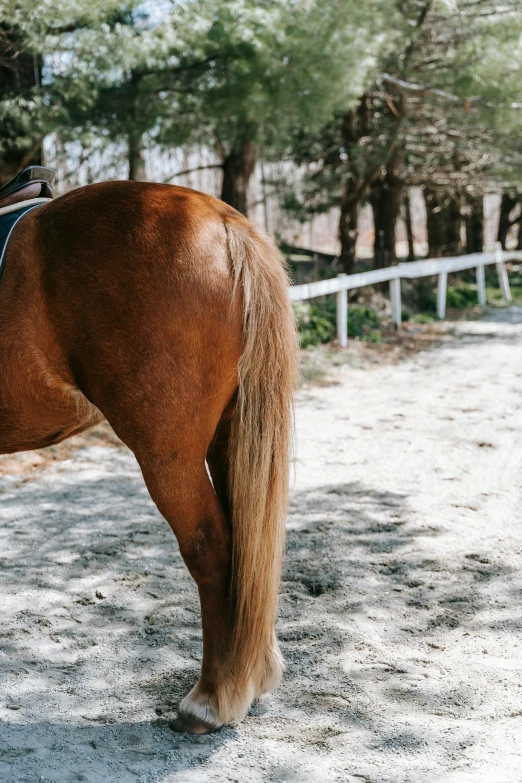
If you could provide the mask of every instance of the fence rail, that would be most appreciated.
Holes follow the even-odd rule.
[[[390,296],[393,321],[399,330],[402,325],[401,292],[400,280],[438,275],[437,302],[437,316],[444,319],[446,310],[447,278],[449,273],[476,268],[478,303],[483,307],[486,303],[485,266],[495,263],[499,280],[499,286],[505,303],[511,302],[511,296],[505,259],[522,260],[522,251],[503,251],[499,243],[493,251],[446,258],[432,259],[402,263],[389,267],[350,275],[340,274],[333,278],[290,287],[290,297],[292,301],[302,301],[330,294],[337,294],[337,336],[341,346],[347,346],[348,306],[348,291],[365,286],[385,282],[390,282]]]

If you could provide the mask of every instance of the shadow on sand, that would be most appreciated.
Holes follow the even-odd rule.
[[[479,552],[469,552],[457,565],[423,557],[415,542],[441,534],[439,529],[415,523],[404,496],[353,483],[317,487],[292,496],[278,633],[288,666],[284,682],[278,691],[255,706],[238,733],[231,728],[200,740],[173,734],[167,726],[168,717],[195,680],[202,648],[197,596],[169,529],[154,509],[131,456],[111,453],[105,476],[77,470],[5,489],[1,514],[1,591],[8,600],[1,646],[4,682],[0,729],[0,779],[6,783],[31,783],[35,781],[162,781],[211,781],[213,765],[241,742],[254,761],[267,724],[281,724],[281,742],[304,744],[321,754],[341,741],[351,748],[359,742],[378,753],[389,748],[414,755],[426,752],[426,741],[400,723],[401,709],[413,705],[419,716],[438,714],[453,719],[474,706],[470,688],[451,688],[429,679],[430,661],[416,662],[408,650],[425,644],[441,649],[445,635],[460,627],[471,633],[479,628],[485,593],[492,581],[504,579],[509,570]],[[262,780],[313,780],[295,761],[286,766],[269,765]],[[236,759],[234,769],[246,781],[244,762]],[[505,621],[521,625],[516,613]]]

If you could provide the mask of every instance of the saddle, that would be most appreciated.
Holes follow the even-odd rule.
[[[0,209],[37,198],[54,198],[53,184],[55,178],[55,174],[52,170],[38,166],[31,166],[24,169],[20,172],[11,180],[0,188]]]
[[[54,197],[52,185],[56,174],[52,170],[37,166],[31,166],[21,171],[17,176],[0,188],[0,280],[3,274],[7,245],[10,237],[16,225],[26,213],[46,203]]]

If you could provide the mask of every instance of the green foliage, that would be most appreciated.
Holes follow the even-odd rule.
[[[349,307],[348,330],[348,336],[354,338],[358,338],[372,342],[380,342],[380,332],[378,338],[376,334],[381,325],[381,320],[375,311],[370,308],[355,306]]]
[[[271,180],[287,213],[302,220],[335,206],[352,194],[362,203],[372,183],[390,167],[402,185],[427,183],[461,192],[482,190],[493,182],[522,184],[520,73],[522,61],[522,5],[511,0],[500,5],[490,0],[364,0],[337,0],[331,3],[312,0],[180,0],[158,3],[129,0],[2,0],[0,12],[4,43],[0,42],[0,163],[6,150],[30,151],[46,133],[56,133],[61,140],[76,140],[99,153],[105,145],[133,148],[138,160],[147,145],[164,149],[197,143],[213,146],[221,163],[246,140],[260,146],[265,160],[296,162],[301,168],[293,183],[284,164]],[[36,83],[19,89],[9,87],[6,74],[26,57],[41,69]],[[3,49],[10,35],[14,42],[9,52]]]
[[[478,301],[477,284],[462,283],[454,285],[449,285],[447,289],[447,294],[446,305],[448,309],[463,310],[477,305]]]
[[[486,291],[487,297],[488,302],[499,303],[497,302],[502,302],[502,294],[501,290],[497,287],[487,287]],[[511,284],[510,288],[512,299],[513,304],[522,305],[522,285],[515,286]]]
[[[179,0],[166,4],[143,3],[138,0],[92,0],[87,4],[78,0],[25,1],[5,0],[1,10],[3,25],[16,27],[21,48],[44,59],[42,85],[34,91],[40,99],[40,133],[54,131],[67,141],[87,132],[99,133],[108,142],[132,139],[138,148],[151,143],[165,148],[197,142],[213,145],[222,159],[246,136],[280,154],[288,148],[290,137],[297,127],[317,128],[336,110],[351,103],[363,91],[383,43],[390,14],[386,0],[342,0],[327,4],[312,0]],[[15,104],[11,95],[0,113],[24,113],[34,121],[34,96],[24,95],[26,103]]]
[[[335,3],[321,3],[316,0],[271,0],[261,3],[250,0],[197,0],[187,4],[184,13],[185,43],[200,61],[213,57],[213,66],[202,75],[197,90],[179,96],[180,113],[201,118],[194,126],[192,137],[208,142],[213,141],[219,154],[226,155],[246,137],[265,146],[265,157],[279,157],[288,150],[291,138],[298,127],[317,128],[338,109],[353,102],[364,88],[382,42],[384,0],[369,0],[364,5],[355,0],[339,0]],[[166,143],[169,135],[165,126],[158,137]]]
[[[446,304],[447,310],[458,310],[462,311],[477,306],[478,302],[477,285],[465,282],[460,282],[448,286]],[[429,314],[436,312],[436,294],[434,291],[427,301],[423,303],[423,308],[426,312],[415,315],[410,319],[416,323],[427,323],[435,317]],[[518,304],[522,303],[522,276],[510,275],[510,287],[513,303]],[[486,297],[488,302],[502,302],[502,294],[497,281],[493,280],[486,288]]]
[[[513,304],[522,305],[522,266],[516,265],[511,269],[509,269],[508,274]],[[487,301],[496,302],[502,301],[502,294],[498,286],[498,278],[496,272],[494,271],[486,274],[486,289]]]
[[[368,342],[375,344],[380,344],[382,341],[382,334],[379,330],[369,331],[363,338],[366,342]]]
[[[326,297],[322,300],[296,303],[295,308],[299,329],[300,343],[303,348],[322,343],[330,342],[336,335],[336,302],[334,297]],[[381,326],[381,318],[370,308],[350,305],[348,320],[348,337],[376,343],[381,341],[381,335],[379,330]]]
[[[78,0],[53,0],[47,3],[36,0],[4,0],[0,7],[0,23],[2,30],[0,41],[0,120],[2,127],[0,154],[14,143],[23,150],[39,144],[46,133],[68,126],[73,122],[69,109],[74,106],[92,109],[95,94],[104,77],[104,63],[110,62],[114,68],[114,51],[128,51],[127,39],[114,40],[114,32],[122,27],[119,18],[132,12],[132,0],[126,4],[124,12],[121,0],[90,0],[89,4]]]
[[[303,348],[328,342],[332,340],[336,331],[336,321],[335,304],[331,305],[331,297],[322,302],[299,302],[294,305],[298,324],[300,345]]]
[[[447,286],[446,305],[447,309],[452,310],[464,310],[476,306],[478,301],[477,285],[461,281],[457,283]],[[423,299],[419,306],[426,314],[429,318],[431,313],[436,313],[437,307],[437,298],[436,287],[434,287],[426,299]]]
[[[411,316],[410,322],[416,324],[429,324],[433,323],[437,318],[433,315],[425,313],[419,313]]]
[[[304,221],[339,204],[345,194],[354,194],[356,204],[361,203],[374,180],[388,168],[402,185],[431,184],[462,196],[463,217],[466,209],[464,194],[469,189],[471,195],[483,192],[493,179],[522,185],[522,144],[519,130],[522,111],[520,96],[520,72],[522,61],[522,5],[513,1],[499,5],[491,0],[441,0],[429,3],[409,1],[388,4],[388,30],[355,113],[347,102],[316,131],[301,123],[294,133],[291,156],[301,167],[301,175],[295,183],[282,176],[278,186],[283,208],[294,218]]]

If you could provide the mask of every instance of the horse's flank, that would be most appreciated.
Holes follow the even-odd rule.
[[[277,684],[282,667],[273,634],[287,497],[292,392],[296,373],[296,338],[283,263],[274,245],[239,214],[217,200],[188,189],[141,183],[103,183],[72,192],[28,214],[12,234],[0,296],[0,452],[35,448],[62,440],[106,417],[122,440],[135,452],[151,495],[177,535],[182,554],[200,591],[204,644],[202,678],[180,707],[179,726],[194,731],[205,731],[241,718],[253,697]],[[205,458],[212,476],[213,487],[208,480]]]

